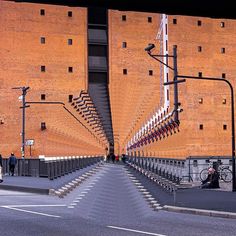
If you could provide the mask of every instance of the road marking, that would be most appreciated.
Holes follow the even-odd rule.
[[[125,228],[113,226],[108,226],[106,227],[111,228],[121,230],[127,231],[134,232],[142,234],[150,235],[161,236],[165,236],[167,235],[153,233],[149,232],[136,230]]]
[[[65,205],[59,204],[61,205],[6,205],[0,206],[1,207],[14,207],[12,208],[17,207],[64,207],[68,205],[63,204]]]
[[[51,217],[57,218],[61,218],[61,216],[54,215],[38,212],[32,211],[20,209],[19,208],[9,207],[5,206],[4,208],[13,210],[18,211],[29,213],[39,215]]]

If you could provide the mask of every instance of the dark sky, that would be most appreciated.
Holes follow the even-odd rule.
[[[206,17],[221,18],[236,19],[236,12],[234,11],[233,0],[194,0],[196,1],[190,0],[14,0],[20,2],[30,2],[45,3],[62,5],[71,6],[76,6],[95,7],[93,6],[102,7],[107,7],[111,9],[127,10],[134,11],[154,12],[161,13],[180,15],[202,16]]]

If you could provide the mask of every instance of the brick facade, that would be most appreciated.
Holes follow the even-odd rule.
[[[72,110],[68,101],[69,95],[78,96],[80,91],[87,88],[87,8],[73,7],[74,8],[50,5],[20,3],[0,1],[0,81],[0,123],[0,153],[5,157],[13,151],[20,157],[21,137],[21,111],[18,107],[22,104],[17,100],[21,92],[11,88],[18,86],[30,86],[26,101],[41,101],[41,95],[45,93],[45,102],[61,101],[83,123],[84,121]],[[159,79],[160,75],[160,64],[148,56],[144,49],[149,42],[158,45],[157,35],[160,22],[160,15],[153,13],[126,12],[109,10],[109,89],[115,145],[115,153],[124,153],[127,142],[161,105],[161,95],[163,87]],[[224,83],[205,81],[191,81],[179,85],[179,100],[184,111],[180,115],[180,127],[179,132],[160,141],[152,143],[136,150],[140,155],[151,156],[181,158],[189,156],[230,155],[231,151],[231,139],[230,94],[229,89]],[[203,17],[169,16],[168,21],[169,51],[171,55],[173,45],[177,45],[178,55],[178,74],[198,76],[199,71],[204,76],[220,77],[225,76],[235,86],[236,62],[234,57],[236,49],[236,29],[234,20],[202,18]],[[35,144],[32,148],[32,155],[36,157],[41,154],[46,155],[82,155],[105,154],[104,144],[95,137],[60,105],[47,105],[32,105],[26,111],[26,139],[35,139]],[[170,99],[171,108],[173,106],[173,89],[171,86]],[[40,127],[41,122],[46,122],[46,130],[42,131]],[[26,155],[29,156],[29,148],[26,146]],[[68,16],[68,11],[72,12],[72,16]],[[44,15],[40,14],[44,9]],[[203,125],[202,131],[199,126]]]

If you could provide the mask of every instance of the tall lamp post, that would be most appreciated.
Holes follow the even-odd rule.
[[[26,101],[25,99],[27,92],[27,90],[31,87],[14,87],[11,89],[18,89],[22,90],[22,96],[21,98],[22,102],[22,106],[20,107],[22,110],[22,130],[21,134],[22,138],[22,142],[21,151],[22,159],[24,159],[25,155],[25,108],[29,107],[29,105],[26,105]]]
[[[174,71],[174,77],[173,81],[167,82],[163,84],[166,85],[164,86],[173,84],[175,86],[174,89],[174,100],[175,110],[177,114],[177,119],[178,117],[178,104],[179,106],[178,99],[178,91],[177,84],[180,83],[185,82],[187,78],[188,79],[202,80],[221,81],[227,83],[230,88],[231,100],[231,139],[232,159],[232,192],[236,192],[236,176],[235,169],[236,171],[235,164],[235,128],[234,107],[234,92],[232,84],[227,80],[223,78],[207,77],[200,77],[184,75],[178,75],[177,66],[177,48],[175,45],[173,48],[173,56],[165,55],[153,55],[152,56],[151,51],[155,46],[154,44],[149,44],[149,46],[145,48],[145,51],[147,51],[149,55],[158,61],[166,66],[167,66]],[[174,66],[173,68],[169,66],[170,65],[164,63],[160,60],[154,57],[157,57],[155,56],[162,57],[164,56],[169,57],[173,57],[174,59]],[[183,78],[179,81],[178,78]]]

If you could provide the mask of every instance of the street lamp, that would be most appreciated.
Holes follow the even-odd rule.
[[[188,79],[205,80],[217,81],[221,81],[227,83],[230,88],[231,94],[231,127],[232,125],[231,134],[232,157],[232,192],[236,192],[236,183],[235,162],[235,131],[234,104],[234,92],[232,84],[227,80],[223,78],[205,77],[200,77],[184,75],[178,75],[177,64],[177,47],[175,44],[173,47],[173,56],[167,55],[169,54],[163,55],[155,55],[151,54],[151,50],[155,48],[155,44],[149,44],[145,49],[151,57],[158,61],[169,68],[174,71],[174,77],[173,81],[168,82],[164,83],[164,86],[174,84],[174,104],[176,113],[175,119],[177,118],[178,120],[178,107],[180,103],[178,103],[178,89],[177,84],[180,83],[185,82],[187,78]],[[173,68],[159,60],[158,57],[165,57],[170,58],[168,57],[173,57],[174,62],[173,63]],[[179,81],[178,78],[183,78]]]
[[[232,161],[232,191],[235,192],[236,190],[236,182],[235,163],[235,129],[234,106],[234,92],[232,84],[227,80],[223,78],[205,77],[201,77],[182,75],[177,75],[177,78],[191,79],[200,80],[206,80],[217,81],[221,81],[226,83],[229,85],[231,93],[231,133],[231,137]],[[185,82],[182,80],[176,80],[178,81],[173,81],[164,83],[164,85],[168,85],[178,83],[180,83],[181,81]]]
[[[156,54],[152,54],[152,50],[156,47],[155,46],[154,44],[148,44],[148,46],[144,49],[148,54],[151,57],[160,63],[172,70],[174,74],[174,79],[172,80],[176,81],[177,79],[178,72],[177,69],[177,45],[174,45],[173,48],[173,55],[165,54],[166,55]],[[178,122],[179,120],[178,109],[180,105],[180,104],[178,101],[178,88],[177,83],[174,83],[174,121]],[[173,58],[173,66],[169,66],[168,61],[166,62],[168,63],[163,62],[160,58]]]
[[[30,105],[26,105],[25,97],[27,93],[27,90],[31,87],[14,87],[11,89],[18,89],[22,90],[22,97],[21,95],[22,103],[22,107],[20,107],[22,110],[22,130],[21,134],[22,138],[22,145],[21,149],[22,159],[24,159],[25,155],[25,108],[28,108],[29,106]]]

